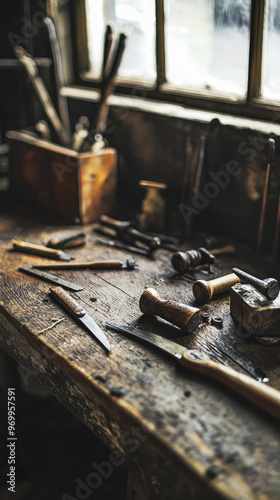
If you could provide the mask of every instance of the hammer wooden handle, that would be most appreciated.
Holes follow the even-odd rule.
[[[277,390],[257,381],[246,375],[242,374],[231,368],[217,363],[204,356],[200,359],[198,359],[192,355],[196,351],[189,351],[189,353],[183,354],[179,361],[179,364],[188,369],[196,371],[217,380],[234,391],[275,417],[280,418],[280,392]]]
[[[41,256],[48,257],[52,259],[58,259],[65,253],[60,250],[53,249],[49,248],[39,245],[33,244],[19,240],[12,240],[12,242],[14,250],[33,254]]]
[[[216,256],[221,255],[227,255],[234,254],[236,251],[235,247],[231,245],[227,245],[225,246],[213,249],[210,249],[210,252],[214,255]]]
[[[200,309],[192,307],[182,303],[163,299],[157,291],[152,288],[148,288],[141,294],[139,306],[142,313],[157,315],[175,325],[184,331],[190,333],[197,327],[200,321]]]

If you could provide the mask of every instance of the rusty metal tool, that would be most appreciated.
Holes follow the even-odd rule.
[[[142,294],[140,298],[139,306],[142,313],[152,315],[156,315],[168,321],[182,330],[188,333],[192,333],[201,321],[201,310],[183,303],[163,299],[158,292],[158,291],[153,288],[147,288]]]
[[[18,239],[14,239],[12,242],[14,250],[26,253],[30,253],[39,256],[46,257],[52,259],[64,261],[69,261],[75,258],[71,255],[66,253],[60,250],[48,248],[40,245],[33,244],[28,242],[24,242]]]
[[[92,261],[68,262],[39,264],[35,266],[38,269],[88,269],[95,270],[93,269],[108,270],[133,270],[137,265],[134,259],[127,259],[125,264],[119,260],[114,260]]]
[[[275,140],[272,138],[268,138],[268,145],[269,149],[268,152],[267,165],[265,181],[261,211],[259,224],[257,244],[257,249],[260,250],[261,248],[265,220],[267,203],[271,176],[271,170],[272,164],[274,160],[275,150]]]
[[[233,268],[232,270],[242,281],[251,285],[252,286],[267,299],[271,301],[275,300],[279,293],[279,284],[277,280],[273,278],[267,278],[262,280],[252,275],[237,268]]]
[[[230,245],[221,248],[213,249],[210,251],[203,247],[201,247],[196,250],[189,250],[185,252],[176,252],[172,257],[171,262],[173,267],[177,272],[182,273],[192,268],[202,265],[208,264],[209,268],[214,262],[216,256],[220,255],[231,254],[235,252],[235,248]]]
[[[83,288],[68,281],[60,277],[35,268],[31,265],[24,265],[17,269],[18,270],[25,273],[54,284],[70,290],[76,292],[83,290]]]
[[[238,372],[232,368],[213,361],[205,354],[197,350],[188,350],[182,346],[172,341],[150,332],[127,326],[115,324],[107,323],[107,328],[123,334],[153,349],[163,355],[167,357],[179,367],[199,373],[217,381],[243,397],[274,417],[280,418],[280,392],[273,388],[255,380],[249,376]]]
[[[51,248],[62,249],[76,248],[85,245],[85,240],[86,236],[84,232],[78,232],[80,233],[74,232],[67,232],[61,237],[56,237],[54,236],[48,241],[47,246]]]
[[[239,283],[241,280],[236,274],[232,273],[209,281],[203,280],[198,280],[194,282],[193,287],[193,294],[196,300],[201,303],[205,303],[209,301],[213,296],[223,294],[229,292],[231,287],[237,283]]]
[[[161,242],[159,238],[154,236],[150,236],[135,229],[130,221],[119,221],[105,215],[100,216],[100,224],[113,229],[116,233],[118,237],[126,243],[135,245],[138,242],[140,242],[146,246],[150,253],[161,247]]]
[[[60,118],[64,128],[67,134],[71,137],[71,130],[70,121],[67,102],[67,98],[60,93],[65,84],[64,80],[62,64],[61,55],[59,47],[58,39],[55,26],[53,20],[49,17],[44,17],[43,22],[47,29],[51,48],[53,61],[54,65],[54,72],[56,85],[57,97],[57,101]]]
[[[235,320],[239,323],[242,328],[248,332],[247,338],[251,335],[258,343],[272,346],[280,342],[280,294],[273,300],[269,300],[255,288],[247,283],[238,283],[231,288],[230,293],[230,311]]]
[[[42,106],[54,129],[58,138],[60,143],[64,146],[69,146],[71,142],[71,136],[66,131],[56,111],[49,94],[40,76],[39,77],[37,66],[32,56],[21,47],[16,45],[14,48],[15,53],[20,61],[24,66],[31,82],[34,88]]]
[[[86,312],[84,308],[66,292],[60,287],[51,287],[50,290],[52,297],[70,313],[78,323],[81,323],[91,334],[95,338],[101,343],[108,353],[110,352],[110,345],[106,336],[90,315]]]

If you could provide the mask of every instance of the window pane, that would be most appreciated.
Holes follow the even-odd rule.
[[[280,0],[266,0],[266,7],[264,29],[263,51],[262,74],[262,95],[269,99],[280,100],[280,67],[278,62],[280,47]]]
[[[118,75],[127,79],[141,79],[141,81],[154,82],[156,78],[155,47],[155,8],[153,0],[86,0],[87,28],[89,50],[90,70],[94,78],[99,78],[101,74],[101,69],[103,53],[103,44],[105,28],[108,23],[115,27],[117,31],[124,31],[128,36],[125,50]]]
[[[213,90],[221,93],[232,94],[238,97],[245,97],[247,88],[250,29],[250,16],[251,0],[165,0],[166,64],[168,82],[188,88]]]

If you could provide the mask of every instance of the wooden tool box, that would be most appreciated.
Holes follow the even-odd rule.
[[[65,223],[86,224],[97,220],[101,214],[111,214],[114,208],[117,178],[117,151],[112,148],[106,148],[97,153],[88,152],[80,153],[75,151],[35,137],[23,131],[9,131],[6,135],[10,148],[10,187],[13,194],[22,196],[27,200],[58,214]]]

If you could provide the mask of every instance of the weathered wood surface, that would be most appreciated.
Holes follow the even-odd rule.
[[[213,359],[256,377],[265,373],[271,386],[280,389],[280,346],[269,347],[258,345],[236,326],[229,312],[229,296],[212,300],[202,308],[211,315],[223,316],[223,329],[203,323],[193,334],[188,335],[156,318],[144,317],[139,310],[139,298],[145,287],[154,286],[163,297],[195,305],[191,291],[193,279],[209,278],[203,269],[179,277],[171,268],[169,251],[157,251],[153,261],[136,255],[139,271],[55,271],[61,276],[83,286],[84,290],[74,295],[104,330],[111,344],[112,352],[108,358],[103,349],[49,297],[49,284],[18,272],[16,268],[25,263],[46,262],[43,258],[9,251],[12,239],[16,237],[38,244],[45,244],[58,228],[33,226],[30,221],[17,223],[13,218],[2,218],[0,222],[1,233],[0,270],[0,344],[23,365],[29,367],[57,398],[110,446],[125,453],[130,467],[138,474],[150,499],[217,498],[273,500],[280,498],[280,435],[279,422],[217,383],[192,373],[180,373],[169,362],[147,348],[106,329],[105,321],[138,325],[164,335],[187,347],[200,349]],[[259,258],[243,248],[236,256],[218,258],[214,267],[214,277],[230,272],[233,265],[264,277],[272,275],[279,278],[279,270],[267,263],[259,264]],[[81,259],[126,258],[125,252],[94,245],[95,236],[88,225],[86,247],[70,251]],[[59,319],[64,320],[49,329]]]

